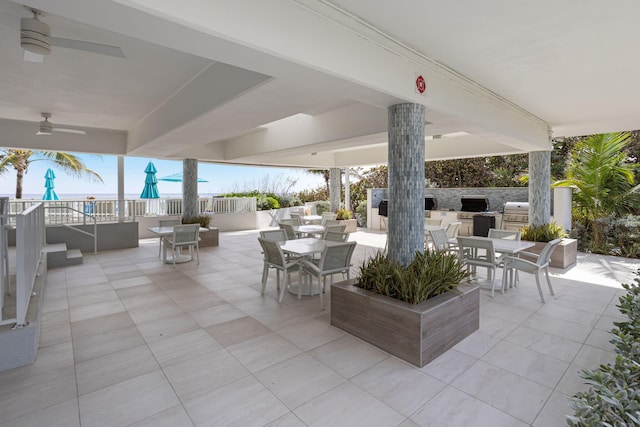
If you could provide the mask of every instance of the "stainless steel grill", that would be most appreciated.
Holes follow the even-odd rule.
[[[529,211],[529,202],[507,202],[505,205],[503,219],[503,228],[509,230],[518,230],[525,226],[529,223],[528,215]]]

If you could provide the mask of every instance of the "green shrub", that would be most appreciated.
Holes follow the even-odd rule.
[[[358,219],[359,226],[364,227],[366,226],[367,222],[367,202],[365,201],[360,201],[357,206],[355,210],[355,214],[357,219]]]
[[[554,222],[536,226],[529,224],[521,229],[521,240],[529,241],[542,242],[546,243],[559,238],[564,238],[568,236],[568,234],[561,226]]]
[[[330,210],[330,205],[328,201],[319,201],[315,203],[316,210],[316,214],[321,216],[323,212],[329,212]]]
[[[633,258],[640,258],[640,216],[629,215],[624,217],[615,217],[611,216],[592,221],[588,226],[580,222],[574,222],[571,237],[578,239],[578,250],[585,252]],[[599,238],[595,239],[592,229],[597,229]]]
[[[344,220],[353,219],[353,212],[349,210],[343,209],[339,209],[336,214],[336,219],[339,220]]]
[[[181,224],[194,224],[199,223],[201,227],[206,228],[208,228],[211,220],[210,216],[205,215],[201,215],[196,217],[190,218],[182,218],[181,222],[183,223]]]
[[[454,289],[467,277],[467,272],[455,254],[450,254],[443,251],[432,251],[428,250],[424,252],[416,252],[414,260],[406,267],[389,259],[387,255],[379,253],[363,263],[360,267],[359,275],[356,286],[387,296],[405,301],[414,304],[418,304],[430,298]]]
[[[588,391],[576,393],[570,400],[570,406],[575,412],[573,416],[567,416],[567,425],[580,427],[593,426],[640,426],[640,286],[640,270],[638,270],[635,280],[636,284],[622,284],[628,293],[620,297],[618,307],[620,312],[628,318],[623,322],[613,322],[616,327],[612,330],[613,338],[611,342],[615,345],[616,357],[614,362],[602,365],[595,370],[584,369],[580,375],[591,386]]]

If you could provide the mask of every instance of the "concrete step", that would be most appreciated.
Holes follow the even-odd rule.
[[[83,256],[80,250],[76,249],[72,249],[68,250],[65,243],[54,244],[47,245],[42,249],[47,255],[47,261],[48,269],[58,268],[73,265],[78,265],[83,263]]]

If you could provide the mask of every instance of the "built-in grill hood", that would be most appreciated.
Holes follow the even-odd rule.
[[[466,195],[461,197],[461,207],[460,211],[467,212],[484,212],[489,210],[489,200],[486,196],[482,195]]]

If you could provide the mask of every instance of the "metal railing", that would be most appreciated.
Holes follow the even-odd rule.
[[[122,208],[116,199],[77,200],[71,199],[52,201],[24,200],[9,200],[9,214],[14,215],[34,205],[41,203],[46,207],[45,220],[46,225],[86,224],[88,218],[92,218],[90,222],[117,222],[121,220],[119,214],[120,208],[124,210],[123,221],[135,221],[136,217],[149,216],[162,216],[167,215],[178,216],[182,215],[182,198],[163,198],[159,199],[135,199],[125,200]],[[198,198],[198,205],[200,214],[214,214],[252,212],[257,210],[257,198]],[[13,215],[10,219],[10,225],[16,225]]]
[[[14,328],[20,328],[26,325],[26,319],[30,298],[32,294],[38,268],[43,256],[43,248],[45,240],[45,212],[43,203],[40,203],[29,207],[24,211],[15,216],[16,224],[16,315]]]

